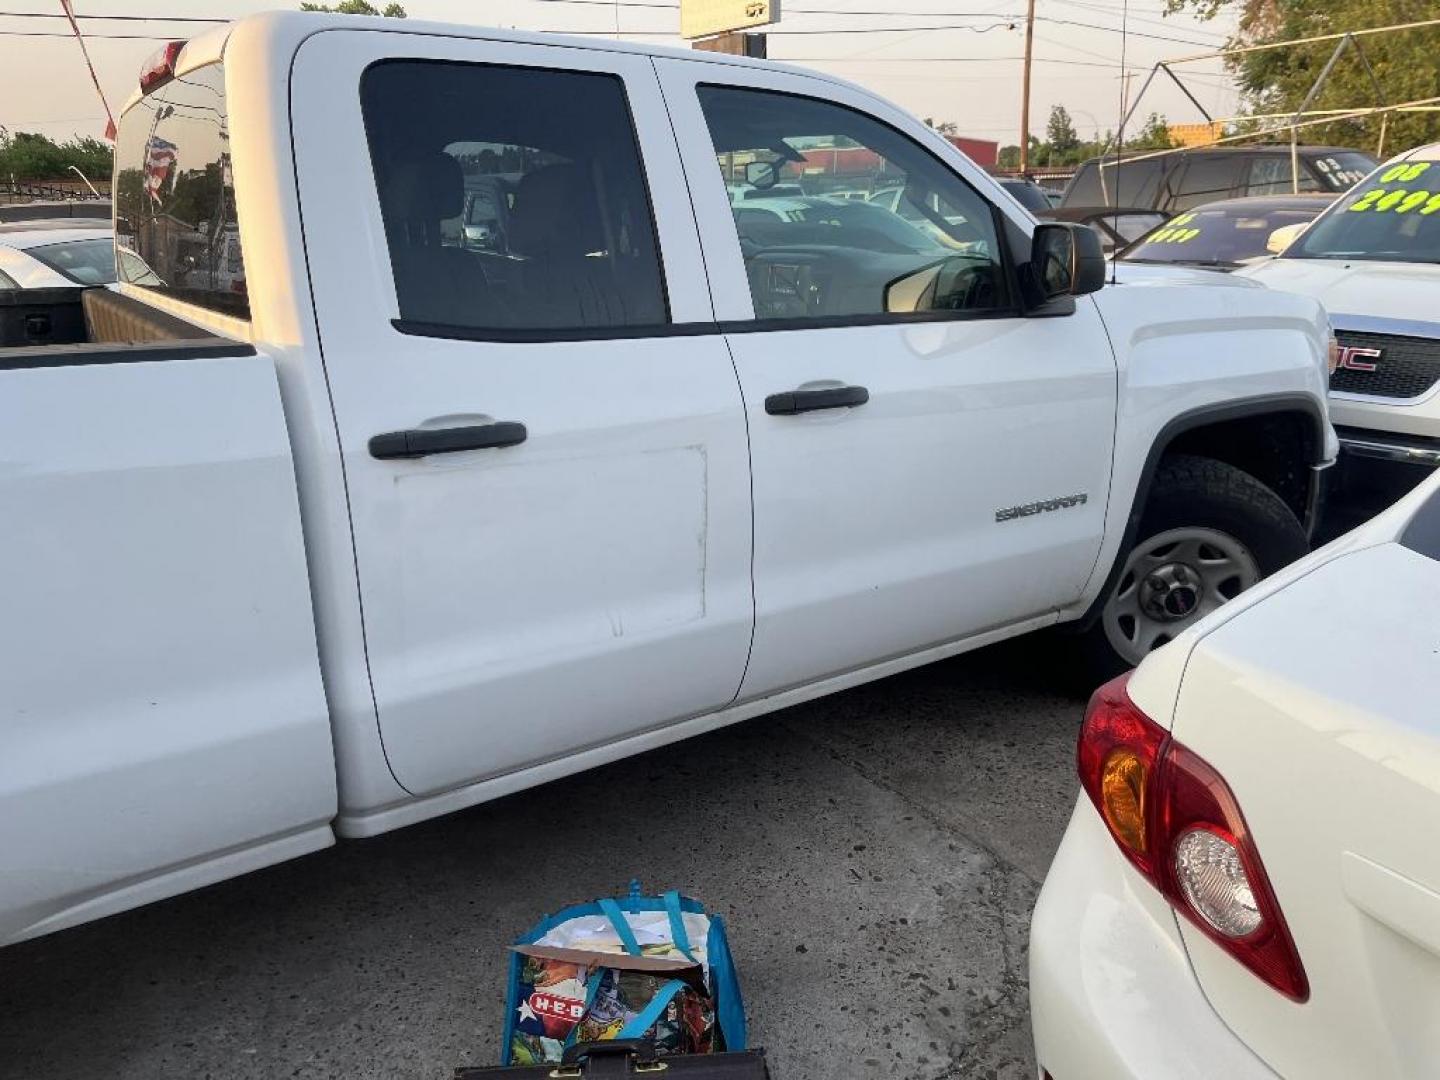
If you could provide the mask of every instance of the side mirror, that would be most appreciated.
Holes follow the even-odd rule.
[[[759,190],[766,190],[774,187],[779,179],[779,173],[773,162],[763,161],[750,161],[744,167],[744,177],[747,184]]]
[[[1308,223],[1296,223],[1279,228],[1270,233],[1265,247],[1270,253],[1278,255],[1284,252],[1291,244],[1295,242],[1308,226]]]
[[[1042,298],[1046,301],[1065,295],[1075,296],[1089,294],[1102,288],[1106,279],[1106,262],[1100,236],[1088,226],[1068,223],[1042,223],[1035,228],[1032,239],[1031,266]]]

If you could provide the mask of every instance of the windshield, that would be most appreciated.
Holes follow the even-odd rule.
[[[1277,207],[1273,208],[1203,208],[1182,214],[1152,232],[1120,256],[1123,260],[1145,262],[1173,262],[1233,266],[1267,255],[1267,241],[1272,232],[1284,226],[1309,222],[1324,208],[1322,199],[1314,208]]]
[[[117,280],[114,246],[113,239],[103,238],[42,245],[25,249],[27,254],[72,281],[86,285],[110,284]]]
[[[898,215],[876,205],[852,201],[838,202],[817,202],[787,213],[789,220],[814,224],[823,224],[841,231],[842,236],[857,230],[875,230],[910,252],[928,252],[943,253],[943,249],[928,235]],[[856,243],[860,248],[868,245]]]
[[[1318,220],[1284,255],[1288,258],[1315,258],[1432,263],[1440,262],[1440,162],[1414,161],[1392,164],[1374,172]]]
[[[1369,172],[1374,169],[1377,163],[1370,155],[1355,151],[1338,151],[1311,157],[1311,163],[1331,191],[1345,191],[1362,181]]]

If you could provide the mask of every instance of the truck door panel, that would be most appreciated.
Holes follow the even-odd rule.
[[[439,792],[557,758],[729,704],[738,690],[751,638],[749,471],[742,400],[725,341],[714,326],[692,215],[652,66],[646,57],[565,48],[361,33],[330,33],[307,42],[295,63],[295,127],[301,198],[319,325],[347,477],[371,674],[386,755],[398,781],[414,793]]]
[[[898,129],[912,121],[847,88],[801,76],[674,60],[656,62],[683,152],[706,252],[717,315],[726,327],[748,408],[754,482],[756,637],[741,697],[748,698],[1041,615],[1077,598],[1091,571],[1103,532],[1114,418],[1116,368],[1094,305],[1082,298],[1069,316],[1025,319],[1015,310],[991,204],[964,178]],[[946,309],[924,307],[943,285]]]

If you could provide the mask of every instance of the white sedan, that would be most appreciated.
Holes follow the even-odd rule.
[[[1434,477],[1378,518],[1286,569],[1201,621],[1091,698],[1076,754],[1083,791],[1035,909],[1031,933],[1030,990],[1038,1065],[1053,1080],[1193,1077],[1235,1080],[1281,1076],[1321,1080],[1435,1077],[1440,1048],[1440,619],[1440,477]]]
[[[113,232],[108,222],[88,219],[53,219],[0,224],[0,289],[67,287],[113,284],[117,278]],[[142,273],[149,273],[136,255],[122,250],[121,258],[133,259]],[[140,280],[133,273],[130,280]]]

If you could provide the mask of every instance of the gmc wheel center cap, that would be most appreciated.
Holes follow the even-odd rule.
[[[1170,563],[1156,568],[1142,580],[1140,591],[1140,605],[1147,615],[1159,621],[1176,621],[1190,616],[1198,607],[1203,590],[1203,581],[1198,572],[1185,563]]]

